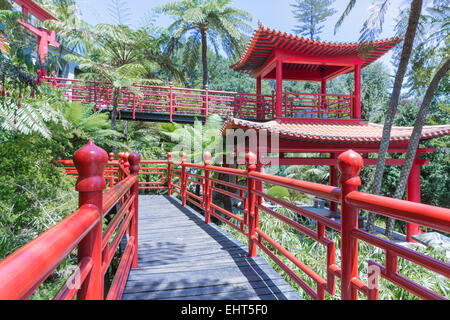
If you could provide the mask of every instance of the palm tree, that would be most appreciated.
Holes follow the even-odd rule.
[[[372,193],[379,194],[381,190],[383,175],[385,168],[385,162],[390,140],[391,131],[398,104],[403,82],[407,69],[412,50],[422,8],[422,0],[411,0],[410,12],[399,63],[394,82],[392,93],[383,128],[383,133],[378,154],[378,159],[372,187]],[[345,18],[356,4],[356,0],[350,0],[343,14],[335,26],[335,32]],[[367,225],[368,232],[373,232],[373,228],[375,219],[375,214],[369,213]],[[388,4],[388,0],[384,0],[378,8],[382,11],[377,14],[379,18],[382,22],[383,13],[386,9],[386,5]],[[368,36],[375,34],[367,31],[361,34]],[[369,27],[369,23],[365,23],[365,28]],[[389,228],[385,228],[388,235],[389,233]]]
[[[141,96],[132,84],[139,83],[162,83],[157,79],[146,79],[144,78],[148,73],[146,66],[147,61],[141,59],[142,42],[140,37],[141,33],[134,31],[127,27],[122,25],[117,26],[106,24],[100,24],[92,28],[91,35],[95,40],[86,47],[87,51],[84,56],[73,55],[73,54],[66,55],[66,59],[70,61],[74,61],[79,64],[79,68],[83,71],[81,77],[87,80],[99,80],[111,83],[113,90],[111,121],[111,126],[113,130],[117,130],[118,104],[121,90],[125,88],[133,92],[137,96]],[[113,153],[117,149],[114,146]]]
[[[172,15],[176,20],[168,27],[173,33],[174,39],[179,39],[184,35],[188,35],[184,57],[184,63],[192,70],[198,60],[198,54],[201,45],[201,55],[203,70],[203,89],[208,83],[207,48],[210,41],[217,55],[221,47],[226,54],[235,58],[239,56],[247,40],[244,35],[251,31],[251,27],[246,23],[251,20],[251,15],[245,11],[239,9],[228,7],[232,0],[183,0],[156,7],[155,12]]]

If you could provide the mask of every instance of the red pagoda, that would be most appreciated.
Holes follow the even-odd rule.
[[[399,37],[367,43],[333,43],[310,40],[269,29],[260,24],[239,61],[230,67],[234,70],[252,75],[256,79],[257,93],[261,98],[257,106],[257,119],[253,121],[229,117],[222,129],[222,133],[226,134],[226,129],[252,129],[257,131],[266,130],[269,139],[267,143],[257,145],[257,167],[260,172],[264,170],[263,154],[279,152],[279,165],[329,165],[329,182],[333,187],[338,185],[337,156],[350,148],[359,153],[364,157],[364,165],[375,165],[378,159],[369,157],[369,153],[378,153],[382,136],[383,126],[365,121],[361,119],[361,69],[375,61],[401,41]],[[417,153],[408,181],[407,199],[411,201],[420,202],[420,167],[427,164],[430,160],[421,158],[421,154],[431,152],[435,149],[420,148]],[[326,93],[326,82],[349,71],[354,73],[354,92],[350,95],[332,95]],[[405,153],[412,131],[412,127],[392,127],[389,153]],[[291,93],[283,90],[283,80],[317,81],[321,83],[320,93]],[[263,79],[276,80],[276,103],[273,112],[268,113],[261,90],[261,83]],[[421,141],[450,134],[450,125],[423,127]],[[420,226],[408,225],[407,236],[410,241],[412,235],[420,233]],[[297,153],[320,153],[326,157],[306,157],[288,156]],[[270,143],[272,134],[279,135],[279,144],[276,150],[272,150]],[[385,165],[402,165],[404,160],[388,158]],[[337,203],[330,203],[330,211],[337,211]],[[276,115],[275,119],[268,119],[267,114]],[[360,54],[362,47],[365,54]]]

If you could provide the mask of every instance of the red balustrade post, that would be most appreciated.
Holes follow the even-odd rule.
[[[276,112],[276,108],[275,110],[276,106],[275,97],[275,92],[276,91],[272,90],[272,116],[271,114],[272,118],[275,118]]]
[[[239,95],[239,118],[243,119],[242,118],[242,93],[240,88],[238,93]]]
[[[264,112],[262,109],[262,101],[261,95],[262,91],[261,89],[262,81],[262,77],[260,76],[259,75],[256,79],[256,118],[259,119],[264,119]]]
[[[119,165],[118,172],[118,181],[124,180],[123,179],[123,173],[121,169],[121,166],[123,166],[123,154],[124,154],[123,152],[119,152],[118,155],[118,161]]]
[[[187,185],[186,168],[185,164],[186,160],[186,153],[182,152],[181,155],[181,178],[181,189],[182,205],[185,206],[186,206],[187,194]]]
[[[206,168],[210,165],[211,153],[209,152],[204,152],[204,174],[203,195],[203,206],[205,214],[205,223],[210,223],[210,200],[209,202],[210,196],[209,198],[210,190],[210,181],[209,179],[210,175],[210,171]]]
[[[94,82],[94,112],[98,111],[97,110],[97,85],[95,81]]]
[[[173,108],[173,82],[170,82],[169,87],[169,110],[170,118],[170,122],[172,122]]]
[[[132,115],[134,121],[136,119],[135,115],[136,109],[136,96],[133,92],[133,108]]]
[[[421,203],[420,178],[420,165],[417,164],[417,159],[420,159],[417,153],[415,159],[410,171],[407,182],[407,200],[409,201]],[[406,233],[408,242],[416,242],[412,237],[412,236],[420,234],[421,230],[420,225],[415,224],[411,223],[406,223]]]
[[[206,83],[205,88],[205,102],[204,113],[206,118],[205,119],[205,123],[207,123],[208,116],[209,100],[208,90],[208,86]]]
[[[256,155],[251,152],[246,154],[247,178],[247,188],[248,210],[248,218],[249,222],[248,227],[248,235],[249,257],[256,257],[256,223],[257,219],[255,209],[255,203],[256,201],[254,192],[255,186],[255,179],[251,177],[251,173],[256,169]]]
[[[290,113],[292,110],[289,110],[288,112],[288,91],[286,87],[284,90],[284,115],[285,117],[289,117],[291,116]]]
[[[137,180],[131,189],[131,195],[134,195],[134,200],[131,209],[134,213],[132,219],[130,223],[130,237],[134,237],[134,242],[135,252],[132,263],[132,268],[138,268],[138,211],[139,205],[138,207],[139,200],[138,202],[139,196],[139,169],[140,169],[139,165],[141,158],[139,154],[135,153],[131,153],[128,157],[128,161],[130,164],[130,175],[137,176]]]
[[[361,181],[359,174],[363,166],[363,158],[357,153],[352,150],[348,150],[338,157],[338,165],[340,173],[339,183],[341,184],[341,268],[342,272],[341,283],[341,298],[344,300],[357,300],[357,290],[351,286],[351,279],[358,276],[358,239],[352,235],[352,231],[358,228],[358,209],[346,203],[345,199],[350,192],[357,191]]]
[[[168,165],[168,178],[167,176],[168,182],[168,195],[171,196],[172,194],[172,161],[172,155],[171,153],[167,153]]]
[[[111,152],[109,154],[110,167],[109,165],[109,176],[108,174],[110,187],[111,189],[114,185],[114,167],[112,163],[113,160],[114,162],[114,154],[115,153]]]
[[[98,208],[100,215],[97,223],[78,245],[78,259],[79,263],[85,258],[89,257],[93,262],[93,266],[88,276],[81,286],[77,296],[78,300],[100,300],[104,298],[104,281],[101,270],[102,266],[102,221],[103,191],[106,187],[106,182],[104,178],[104,170],[108,160],[108,155],[104,150],[98,147],[90,140],[87,145],[75,152],[73,159],[74,163],[79,175],[76,184],[76,189],[79,193],[79,206],[86,205],[92,205]]]
[[[354,101],[353,118],[358,119],[362,118],[361,117],[361,64],[356,64],[354,70],[354,82],[355,86]]]

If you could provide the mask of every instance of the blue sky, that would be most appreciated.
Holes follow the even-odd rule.
[[[249,12],[253,17],[252,26],[256,28],[259,20],[267,27],[289,33],[291,33],[296,23],[293,17],[291,5],[295,0],[234,0],[231,5]],[[359,37],[359,32],[368,14],[368,9],[373,1],[369,0],[358,1],[352,12],[346,19],[336,34],[333,33],[334,26],[340,15],[346,7],[348,0],[336,0],[333,6],[338,12],[329,18],[320,37],[322,40],[334,42],[356,42]],[[110,5],[111,0],[77,0],[83,19],[92,24],[103,22],[111,22],[111,17],[106,8]],[[150,12],[153,7],[170,2],[166,0],[127,0],[126,7],[130,9],[130,24],[134,26],[140,25],[145,14]],[[388,38],[394,35],[395,16],[397,17],[401,9],[405,8],[405,0],[392,0],[385,17],[383,27],[383,31],[379,38]],[[171,23],[172,19],[166,16],[161,16],[156,19],[155,24],[166,28]],[[390,62],[391,54],[387,54],[380,59],[392,74],[393,68]]]

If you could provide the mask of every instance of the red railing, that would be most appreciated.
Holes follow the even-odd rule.
[[[73,162],[63,162],[66,166],[66,173],[77,176],[76,189],[79,193],[79,202],[80,208],[68,217],[0,262],[0,299],[27,299],[71,252],[77,247],[78,266],[75,272],[66,282],[54,298],[62,300],[73,299],[76,295],[78,299],[120,299],[129,270],[137,267],[137,249],[138,237],[137,232],[139,155],[134,153],[128,156],[126,164],[119,161],[109,162],[105,151],[90,142],[75,153]],[[107,294],[104,291],[105,275],[124,235],[127,235],[127,243],[118,267]],[[110,189],[104,194],[107,183],[105,177],[111,178],[111,172],[118,173],[117,178],[110,185]],[[107,216],[110,221],[103,231],[102,226]]]
[[[186,163],[186,155],[182,154],[181,161],[174,161],[168,154],[168,160],[158,161],[144,161],[147,170],[157,176],[152,185],[141,183],[147,175],[141,175],[140,188],[167,189],[169,195],[178,194],[183,205],[192,204],[204,213],[205,223],[210,223],[212,216],[233,228],[248,238],[249,256],[255,257],[258,247],[313,299],[325,299],[327,294],[336,295],[336,283],[340,283],[340,294],[342,299],[358,299],[358,294],[366,295],[370,299],[379,299],[379,276],[422,299],[443,299],[447,298],[405,277],[398,268],[398,259],[403,259],[429,270],[443,277],[450,278],[450,265],[446,263],[416,251],[368,233],[358,227],[358,210],[362,209],[407,222],[425,226],[450,234],[450,209],[443,208],[359,192],[357,190],[360,183],[359,173],[363,165],[363,158],[358,154],[350,150],[338,156],[341,188],[262,173],[257,168],[255,155],[250,153],[246,157],[246,170],[210,165],[211,155],[206,151],[203,164]],[[0,297],[27,297],[68,253],[98,224],[99,210],[82,200],[86,197],[80,192],[80,210],[17,252],[0,263]],[[118,183],[103,196],[103,211],[107,212],[117,201],[122,207],[103,234],[103,238],[110,236],[121,220],[126,221],[119,228],[119,238],[115,237],[110,248],[102,242],[101,250],[97,249],[97,253],[103,252],[102,275],[109,262],[118,240],[128,224],[132,226],[124,261],[119,268],[120,276],[108,297],[119,298],[131,257],[136,259],[137,223],[136,216],[132,216],[128,207],[137,208],[137,191],[138,157],[121,153],[118,161],[108,163],[111,167],[118,166],[118,170],[109,170],[117,173]],[[326,250],[325,276],[304,262],[304,257],[297,256],[260,228],[262,216],[261,212],[271,216],[324,246]],[[323,216],[310,209],[267,194],[264,190],[264,185],[281,186],[300,193],[318,197],[340,205],[340,222]],[[385,251],[385,265],[372,260],[364,261],[368,265],[367,283],[363,281],[359,267],[358,242],[364,242]],[[80,281],[87,281],[87,275],[97,265],[98,255],[80,252]],[[77,190],[82,191],[83,181],[95,178],[92,183],[111,176],[84,163],[76,165],[93,171],[82,173],[78,179]],[[315,222],[315,229],[303,224],[298,220],[285,215],[279,210],[268,207],[265,203],[272,203]],[[235,198],[243,203],[243,210],[237,213],[218,202],[217,195]],[[37,270],[23,275],[36,258],[45,262]],[[340,240],[332,239],[326,235],[328,229],[340,234]],[[71,224],[75,232],[66,237],[62,232]],[[33,253],[44,246],[53,248],[55,242],[54,251]],[[287,260],[300,270],[300,274],[288,265]],[[313,281],[305,281],[305,275]],[[129,192],[128,198],[121,197]],[[101,198],[101,192],[94,191]],[[92,194],[86,198],[95,199]]]
[[[283,94],[283,116],[287,118],[321,118],[344,119],[351,119],[353,114],[354,96],[352,95],[345,95],[301,93],[293,93],[285,91]]]
[[[210,222],[212,216],[225,223],[249,238],[249,256],[255,256],[258,247],[277,264],[309,295],[315,299],[325,299],[325,293],[336,294],[336,277],[340,278],[342,299],[358,299],[358,292],[366,295],[369,299],[378,299],[378,275],[422,299],[440,299],[444,298],[400,274],[397,267],[397,259],[402,258],[445,277],[450,278],[450,266],[443,262],[368,233],[358,228],[358,210],[363,209],[400,220],[425,226],[444,232],[450,232],[450,209],[442,208],[358,192],[357,190],[360,180],[358,175],[363,165],[363,160],[356,152],[348,151],[339,157],[340,180],[341,188],[302,181],[257,172],[255,155],[247,155],[247,170],[210,166],[210,153],[205,153],[205,164],[187,163],[183,153],[181,162],[168,160],[168,185],[169,193],[174,192],[180,195],[183,206],[189,203],[204,211],[206,224]],[[260,222],[260,210],[272,216],[326,247],[326,278],[321,276],[302,261],[302,257],[297,257],[259,228]],[[341,208],[341,223],[307,209],[269,195],[263,191],[263,184],[281,186],[302,193],[312,195],[333,202],[339,203]],[[370,268],[369,283],[364,283],[360,278],[358,267],[358,241],[362,241],[386,251],[386,267],[372,260],[367,261],[369,267],[377,266],[379,273]],[[263,199],[314,221],[318,227],[314,230],[264,205]],[[243,202],[243,214],[237,214],[213,202],[213,193],[237,199]],[[311,287],[303,278],[285,263],[275,252],[279,252],[316,283],[316,288]],[[326,228],[341,233],[340,246],[340,266],[336,261],[336,242],[326,237]],[[195,193],[187,185],[197,186],[201,193]],[[233,182],[227,181],[224,176],[232,177]],[[212,177],[213,173],[222,177]]]
[[[261,95],[238,92],[222,91],[203,89],[180,88],[171,86],[134,85],[134,91],[138,92],[138,95],[126,88],[121,89],[118,98],[118,109],[132,112],[133,119],[136,119],[136,112],[168,113],[171,122],[174,115],[201,115],[206,116],[216,114],[224,117],[233,116],[241,119],[258,120],[270,120],[276,118],[275,103],[276,98],[274,94],[270,95]],[[345,119],[352,118],[354,101],[354,95],[313,94],[303,93],[293,93],[285,91],[282,95],[282,117],[289,118],[322,118]],[[52,78],[48,77],[44,79],[57,87],[63,88],[65,95],[69,101],[80,101],[84,103],[94,103],[94,110],[111,110],[113,102],[113,88],[109,83],[92,81],[82,81],[78,79]]]

